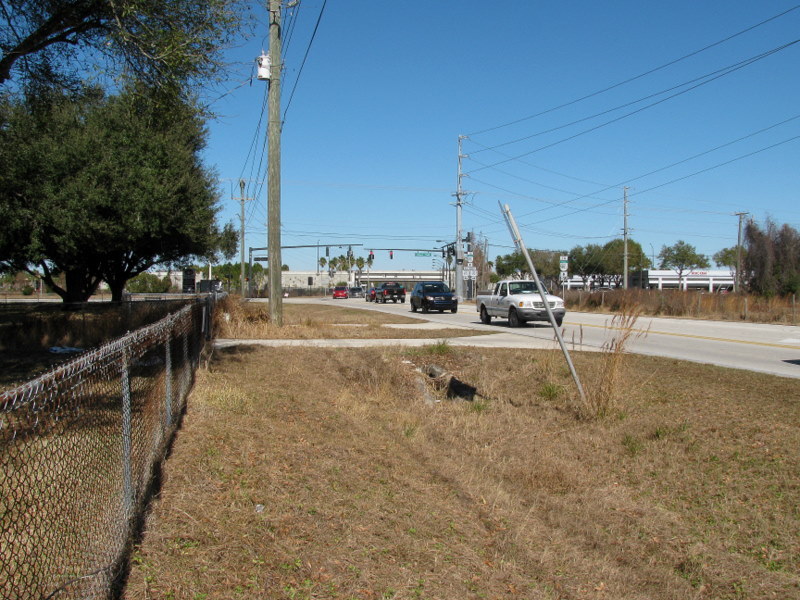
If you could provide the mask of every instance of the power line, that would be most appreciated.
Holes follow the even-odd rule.
[[[763,25],[786,15],[791,12],[800,8],[800,5],[795,5],[789,9],[716,42],[642,73],[627,79],[581,97],[554,107],[545,110],[535,114],[520,118],[513,121],[467,134],[469,136],[478,135],[492,131],[532,119],[569,106],[601,94],[654,73],[733,39]]]
[[[723,76],[768,56],[778,51],[774,49],[756,57],[749,58],[686,81],[679,84],[619,105],[591,115],[577,119],[567,123],[512,140],[478,150],[475,154],[506,146],[560,130],[582,122],[590,120],[639,103],[697,82],[704,82],[699,85],[712,82],[719,77],[711,77],[717,75]],[[680,94],[667,97],[664,101],[673,98]],[[696,86],[688,88],[685,92],[692,91]],[[657,105],[652,104],[643,108],[647,108]]]
[[[637,195],[651,191],[695,176],[752,156],[798,139],[800,139],[800,135],[793,137],[760,149],[734,158],[712,166],[663,183],[634,193],[629,195]],[[540,223],[554,220],[603,206],[617,201],[614,200],[592,207],[577,209],[565,214],[538,221]]]
[[[590,193],[580,195],[560,203],[523,195],[480,180],[473,177],[472,180],[508,193],[527,198],[550,203],[557,206],[562,206],[586,198],[599,199],[595,195],[606,191],[610,189],[622,186],[687,162],[770,130],[800,118],[799,114],[768,126],[712,148],[635,177],[629,178]],[[526,181],[524,178],[498,169],[493,170]],[[524,213],[521,218],[548,209],[547,207],[533,212]],[[663,184],[644,191],[650,191],[668,184]],[[581,210],[590,210],[594,207],[589,207]],[[639,194],[643,192],[637,192],[631,195]],[[673,181],[679,181],[683,177]],[[744,155],[743,158],[749,155]]]
[[[291,92],[285,109],[284,110],[282,121],[285,121],[288,110],[290,106],[307,58],[312,44],[315,38],[323,14],[328,0],[323,0],[323,3],[305,53]]]
[[[604,127],[634,115],[705,85],[787,48],[799,42],[800,38],[736,64],[728,70],[679,92],[628,113],[567,137],[516,156],[507,158],[492,164],[480,167],[467,173],[472,173],[507,163],[576,138]]]
[[[298,18],[300,9],[303,4],[296,4],[291,10],[287,18],[288,24],[285,28],[287,30],[287,34],[284,38],[282,50],[282,56],[286,59]]]
[[[630,195],[636,195],[654,190],[676,182],[681,181],[686,179],[738,161],[796,140],[800,139],[799,135],[781,141],[754,151],[734,158],[701,170],[689,174],[663,183],[640,191]]]

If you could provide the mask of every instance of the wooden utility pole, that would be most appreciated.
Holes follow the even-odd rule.
[[[459,302],[462,302],[464,298],[464,290],[463,267],[464,257],[462,235],[462,197],[464,193],[462,189],[462,179],[464,175],[462,172],[462,158],[464,158],[462,151],[462,140],[467,137],[459,134],[458,139],[458,166],[456,200],[456,235],[455,256],[456,260],[455,273],[455,291]]]
[[[623,189],[624,193],[624,201],[623,199],[624,206],[623,213],[624,217],[623,232],[624,247],[623,250],[623,289],[628,289],[628,269],[629,271],[628,262],[629,258],[628,253],[628,188],[626,185]]]
[[[269,306],[271,322],[278,327],[283,325],[282,290],[282,270],[280,227],[281,179],[281,154],[280,138],[281,134],[280,93],[280,81],[282,65],[281,50],[281,0],[269,0],[270,19],[269,24],[269,54],[271,59],[268,98],[268,191],[267,223],[268,237],[269,292]]]
[[[741,291],[742,254],[742,226],[744,217],[750,213],[745,212],[733,213],[739,218],[738,227],[736,262],[736,270],[734,280],[734,292],[738,292]]]
[[[240,292],[243,297],[246,295],[245,288],[245,233],[245,201],[249,199],[245,197],[245,181],[241,178],[239,182],[240,190],[240,197],[238,198],[240,201],[240,264],[241,268],[240,277]]]

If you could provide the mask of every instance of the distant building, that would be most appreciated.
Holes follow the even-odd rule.
[[[712,270],[695,270],[684,273],[680,282],[678,278],[678,273],[673,270],[652,270],[631,273],[629,287],[635,288],[664,290],[666,289],[701,290],[713,292],[723,289],[732,289],[734,282],[734,275],[731,269]],[[585,285],[583,279],[577,275],[573,275],[564,284],[567,289],[592,289],[596,287],[594,278],[590,276]]]

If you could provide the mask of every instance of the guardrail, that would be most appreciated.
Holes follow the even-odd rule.
[[[206,339],[210,339],[210,327],[215,298],[209,297],[183,308],[154,323],[92,350],[25,384],[0,394],[0,597],[9,600],[81,598],[107,598],[120,589],[132,540],[159,468],[183,412]]]

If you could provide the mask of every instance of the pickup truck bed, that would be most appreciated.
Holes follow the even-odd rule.
[[[375,302],[385,303],[390,300],[395,303],[399,301],[405,304],[406,295],[406,291],[403,284],[386,282],[376,288]]]

